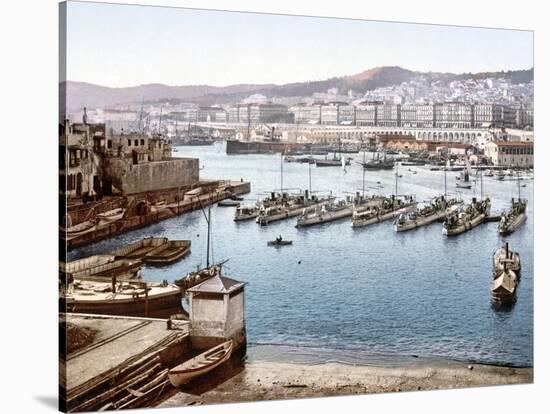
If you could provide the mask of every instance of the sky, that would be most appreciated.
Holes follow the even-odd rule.
[[[152,83],[171,85],[191,85],[204,84],[219,86],[243,83],[284,83],[326,79],[335,76],[350,75],[378,66],[400,66],[409,70],[458,73],[526,69],[533,67],[533,32],[527,31],[398,23],[356,20],[182,9],[176,8],[77,2],[69,1],[67,8],[67,79],[112,87],[121,87]]]

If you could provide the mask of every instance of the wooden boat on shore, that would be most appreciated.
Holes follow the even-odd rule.
[[[103,213],[98,213],[96,216],[99,221],[99,225],[104,225],[112,223],[119,220],[123,218],[126,210],[123,208],[116,208],[111,210],[110,210]]]
[[[501,219],[498,226],[498,230],[500,234],[505,235],[513,233],[519,226],[525,222],[527,217],[526,213],[527,205],[527,200],[520,199],[516,200],[512,199],[512,205],[509,211],[502,214]]]
[[[407,231],[430,224],[436,221],[443,219],[448,215],[458,211],[463,205],[463,200],[452,199],[446,200],[444,196],[442,196],[437,198],[429,205],[408,214],[401,214],[394,224],[394,230],[397,232]]]
[[[484,222],[486,217],[490,215],[491,204],[489,198],[482,201],[479,201],[473,198],[472,203],[465,208],[464,211],[454,213],[447,216],[443,225],[442,233],[445,235],[450,236],[461,234],[475,227]]]
[[[131,316],[166,318],[176,314],[183,314],[184,312],[181,302],[181,290],[178,286],[166,283],[124,282],[115,283],[115,292],[111,282],[99,282],[76,279],[71,287],[60,294],[60,312],[67,312]]]
[[[227,361],[230,357],[233,349],[233,341],[229,340],[219,345],[214,347],[199,355],[173,368],[168,371],[168,377],[171,384],[175,387],[185,384],[195,378],[205,374]]]
[[[495,277],[506,268],[512,270],[517,274],[519,280],[520,276],[521,266],[520,254],[510,249],[507,241],[504,246],[497,249],[493,256],[493,273]]]
[[[413,196],[396,197],[392,196],[391,198],[386,200],[379,206],[374,206],[360,212],[356,211],[353,212],[351,226],[354,228],[365,227],[372,224],[383,222],[396,217],[415,208],[416,203]]]

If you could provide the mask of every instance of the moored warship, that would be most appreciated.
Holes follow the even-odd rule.
[[[396,217],[414,208],[416,204],[413,196],[408,196],[396,197],[392,195],[391,198],[388,198],[379,205],[373,206],[361,211],[354,211],[352,217],[352,227],[354,228],[363,227],[391,219]]]
[[[486,217],[490,214],[491,203],[489,198],[480,201],[475,198],[472,198],[472,203],[466,207],[463,211],[456,212],[447,216],[444,223],[442,232],[444,235],[451,236],[463,233],[475,227],[484,222]]]

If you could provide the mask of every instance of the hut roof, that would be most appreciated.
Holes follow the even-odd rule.
[[[233,279],[221,276],[215,276],[189,289],[188,288],[188,292],[199,293],[211,293],[228,294],[236,291],[244,286],[245,282],[240,282]]]

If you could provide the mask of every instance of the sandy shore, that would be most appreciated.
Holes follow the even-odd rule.
[[[194,404],[208,404],[283,399],[390,392],[444,389],[510,384],[533,383],[533,368],[513,368],[452,362],[420,363],[412,366],[392,367],[357,366],[332,363],[316,365],[264,362],[253,362],[247,364],[231,377],[219,379],[217,384],[201,383],[172,391],[170,396],[157,406],[161,407],[178,406]]]

